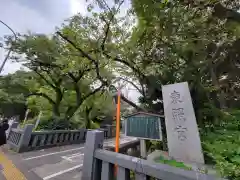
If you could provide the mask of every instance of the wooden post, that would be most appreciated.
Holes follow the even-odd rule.
[[[101,175],[98,168],[99,168],[99,164],[97,159],[95,159],[94,154],[94,153],[97,148],[101,148],[103,145],[104,137],[104,133],[101,131],[96,130],[94,131],[88,131],[87,134],[86,142],[84,150],[84,157],[82,173],[82,180],[93,180],[98,179]]]
[[[140,152],[141,158],[142,158],[146,159],[147,155],[146,145],[146,141],[144,139],[140,139]]]
[[[34,125],[32,124],[26,124],[24,127],[23,132],[19,141],[19,146],[17,151],[20,152],[22,152],[28,149],[28,145],[30,141],[32,132],[34,127]]]

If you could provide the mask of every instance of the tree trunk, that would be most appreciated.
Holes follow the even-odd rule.
[[[90,112],[92,108],[93,107],[89,108],[86,108],[85,114],[86,116],[86,129],[91,129],[91,120],[89,116]]]
[[[59,107],[60,106],[56,104],[54,105],[53,106],[53,117],[56,118],[60,117]]]
[[[226,107],[226,101],[224,95],[224,93],[220,86],[219,81],[214,71],[213,67],[210,67],[210,72],[213,85],[217,88],[218,98],[220,109],[225,109]]]
[[[215,52],[211,60],[210,61],[209,66],[210,70],[210,74],[212,82],[212,83],[217,90],[219,106],[220,106],[220,109],[225,109],[226,107],[226,103],[223,90],[222,90],[220,86],[218,77],[217,76],[215,71],[214,62],[214,61],[219,58],[218,57],[220,53],[220,51],[221,51],[219,46],[214,44],[214,45],[216,48]]]
[[[56,118],[60,117],[60,113],[59,108],[60,110],[60,104],[62,100],[63,96],[63,95],[60,89],[59,89],[57,90],[56,91],[56,100],[54,105],[53,106],[53,114],[54,118]]]

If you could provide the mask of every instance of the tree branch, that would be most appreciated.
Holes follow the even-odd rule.
[[[94,68],[87,68],[82,71],[80,70],[79,69],[78,76],[74,76],[74,74],[70,72],[67,73],[70,78],[75,82],[77,83],[85,74],[86,73],[92,70],[94,70]]]
[[[80,74],[78,77],[76,77],[71,73],[69,72],[68,74],[70,78],[74,81],[74,87],[76,94],[76,98],[77,101],[76,104],[77,107],[79,103],[80,103],[81,99],[80,89],[78,85],[78,81],[82,78],[80,76],[79,78]]]
[[[35,63],[36,66],[44,67],[49,68],[56,67],[60,69],[61,69],[63,68],[58,65],[50,63],[44,62],[38,60],[34,60],[32,59],[30,60],[34,63],[33,64]]]
[[[127,66],[131,69],[132,69],[132,71],[138,74],[138,76],[142,77],[140,78],[145,78],[145,75],[138,69],[133,66],[135,65],[130,64],[128,61],[121,59],[117,57],[113,57],[106,52],[104,51],[103,53],[107,58],[112,59],[116,62],[119,62]]]
[[[126,78],[119,77],[118,79],[120,79],[131,84],[133,87],[137,89],[137,90],[140,94],[144,95],[144,92],[135,84],[131,81]]]
[[[54,89],[56,89],[56,85],[55,87],[48,79],[47,81],[47,77],[46,79],[42,74],[37,71],[39,70],[34,69],[36,70],[34,70],[36,74],[38,74],[41,79],[42,79],[50,86]]]
[[[66,36],[62,34],[62,33],[58,31],[59,32],[56,32],[59,36],[70,44],[77,50],[81,53],[82,56],[87,58],[89,60],[94,64],[97,76],[97,77],[103,84],[107,85],[108,83],[101,77],[100,72],[99,64],[97,60],[92,57],[80,48],[72,41]]]
[[[76,83],[78,82],[77,78],[72,74],[74,73],[69,72],[67,73],[70,78]]]
[[[112,15],[112,16],[108,22],[108,24],[105,19],[104,21],[106,22],[106,26],[107,26],[105,31],[105,35],[103,39],[103,41],[101,45],[101,49],[103,53],[108,59],[112,59],[117,62],[119,62],[127,66],[133,70],[133,72],[135,72],[140,76],[143,78],[145,77],[141,72],[140,70],[136,68],[128,62],[121,59],[117,57],[113,57],[106,52],[105,49],[105,45],[108,35],[110,28],[111,23],[113,20],[116,14],[111,11]],[[117,8],[117,11],[115,12],[118,12],[120,8],[124,1],[125,0],[122,0],[119,4]]]
[[[108,5],[105,0],[101,0],[101,1],[100,0],[96,0],[100,8],[105,9],[107,8],[109,11],[111,11],[110,8]],[[104,3],[104,5],[102,6],[101,3]],[[101,2],[101,1],[103,1]],[[105,5],[105,7],[104,6]],[[107,7],[105,8],[105,7]]]
[[[28,94],[26,97],[34,96],[38,96],[42,97],[46,99],[51,103],[49,104],[55,105],[56,104],[47,94],[43,93],[39,93],[35,92],[35,93]]]
[[[62,32],[57,31],[56,34],[60,36],[62,39],[66,41],[70,44],[77,50],[81,53],[82,56],[87,58],[88,59],[93,62],[95,62],[98,61],[93,58],[88,54],[80,48],[74,43],[72,42],[74,41],[72,41],[66,36],[61,33]]]
[[[85,101],[86,99],[100,91],[105,85],[103,83],[101,86],[97,88],[93,91],[87,94],[87,95],[82,98],[82,101]]]
[[[229,9],[225,7],[220,3],[217,3],[216,5],[215,3],[213,16],[215,16],[221,19],[225,19],[238,22],[239,24],[240,22],[240,13],[238,13],[238,12],[231,9]]]
[[[144,111],[144,109],[140,107],[133,102],[128,99],[122,94],[121,97],[122,100],[128,104],[133,107],[137,110],[140,111]]]
[[[72,118],[72,117],[75,113],[77,110],[82,104],[86,99],[100,91],[104,86],[103,83],[102,85],[93,91],[88,94],[82,98],[81,99],[80,103],[78,105],[69,107],[66,113],[66,114],[65,118],[68,119]]]
[[[105,37],[104,36],[103,41],[101,45],[101,48],[103,52],[105,49],[105,43],[107,39],[110,28],[111,23],[113,20],[116,14],[117,13],[112,12],[110,9],[109,7],[109,9],[112,14],[111,18],[110,19],[106,24],[107,28],[106,26]],[[125,0],[122,0],[119,4],[116,12],[118,12],[120,8],[124,1]],[[104,21],[106,22],[105,19]]]

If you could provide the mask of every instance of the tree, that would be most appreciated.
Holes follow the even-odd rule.
[[[51,105],[52,109],[53,119],[63,119],[67,120],[72,118],[75,113],[87,99],[96,93],[107,88],[114,77],[113,72],[113,63],[109,60],[109,56],[105,57],[100,51],[107,42],[113,45],[112,41],[105,39],[105,32],[102,28],[108,28],[101,26],[101,22],[106,21],[108,17],[113,20],[113,11],[115,15],[123,2],[119,2],[117,10],[113,8],[111,12],[95,13],[93,17],[86,17],[79,15],[69,19],[66,24],[57,31],[55,35],[48,37],[44,35],[37,35],[31,34],[23,35],[19,35],[16,42],[12,42],[10,37],[8,39],[7,44],[12,43],[13,51],[15,53],[12,59],[23,63],[25,67],[26,67],[36,74],[36,83],[31,88],[28,97],[30,103],[32,107],[36,106],[38,110],[43,110]],[[123,99],[132,105],[138,107],[137,105],[127,99],[123,95]],[[104,35],[104,39],[98,39],[103,35]],[[121,35],[113,40],[116,41]],[[72,42],[72,38],[77,41]],[[99,31],[96,30],[97,27]]]
[[[115,107],[113,104],[112,97],[107,93],[103,91],[101,92],[99,92],[92,96],[86,101],[84,102],[77,112],[77,114],[75,115],[79,116],[84,119],[82,126],[85,128],[89,129],[96,128],[94,127],[101,125],[105,118],[110,117],[112,118],[115,112]]]
[[[31,79],[32,78],[32,74],[30,72],[18,71],[16,73],[3,76],[0,77],[0,105],[1,116],[4,117],[10,118],[16,116],[18,116],[23,119],[26,109],[26,101],[25,97],[29,92],[28,88],[25,84],[26,81]]]
[[[56,32],[57,35],[60,36],[75,53],[72,54],[76,55],[77,54],[86,60],[94,65],[95,71],[97,77],[105,86],[109,86],[111,83],[111,78],[110,80],[105,77],[105,73],[99,71],[101,70],[100,66],[102,63],[114,74],[116,71],[121,73],[121,69],[124,67],[125,75],[133,76],[130,73],[126,74],[128,70],[132,68],[138,72],[138,74],[141,74],[140,70],[135,68],[129,62],[124,60],[118,56],[119,53],[118,48],[122,52],[127,49],[126,53],[120,54],[124,56],[127,53],[133,53],[128,49],[132,47],[127,43],[131,36],[131,31],[129,31],[134,21],[132,17],[127,18],[127,16],[117,17],[119,16],[120,8],[124,1],[116,1],[114,5],[111,7],[104,1],[95,1],[102,11],[95,12],[93,11],[91,17],[85,17],[80,14],[73,17],[69,20],[69,23],[64,25],[63,28]],[[130,101],[122,95],[123,100],[132,106],[140,110],[142,109],[134,103]],[[93,4],[89,4],[89,11],[92,11]],[[118,78],[119,74],[118,73],[115,77]],[[114,26],[111,29],[110,26]],[[137,78],[134,75],[133,78]],[[127,66],[122,66],[122,64]],[[126,48],[122,47],[126,46]],[[84,34],[80,33],[83,32]]]
[[[100,90],[105,89],[119,76],[124,79],[131,78],[128,82],[134,86],[141,94],[140,102],[144,104],[144,108],[154,112],[163,113],[161,89],[161,85],[183,81],[189,81],[195,109],[200,124],[204,124],[205,119],[212,122],[216,117],[205,116],[203,110],[207,108],[211,108],[232,106],[238,98],[238,64],[235,59],[239,56],[237,47],[239,34],[237,16],[233,7],[237,7],[237,3],[222,4],[205,1],[198,2],[188,1],[175,1],[153,2],[142,0],[138,2],[132,1],[133,8],[128,11],[126,15],[120,15],[120,9],[124,1],[117,1],[111,6],[104,1],[95,1],[102,11],[94,12],[93,4],[88,5],[88,10],[92,12],[92,16],[77,15],[71,18],[51,37],[30,34],[19,37],[14,47],[15,53],[26,55],[16,57],[38,75],[38,87],[31,91],[30,96],[40,96],[52,106],[54,117],[62,117],[70,119],[87,98]],[[219,16],[219,9],[225,12],[226,22]],[[135,104],[122,97],[136,108],[141,109]],[[234,98],[224,98],[229,96],[234,91]],[[88,92],[90,96],[84,96]],[[101,86],[96,88],[96,84]],[[207,6],[208,11],[204,10]],[[226,80],[222,80],[224,76]]]
[[[133,36],[136,41],[136,46],[142,49],[145,54],[143,58],[141,66],[146,70],[151,69],[150,80],[144,82],[147,87],[147,97],[150,97],[149,101],[143,98],[142,101],[152,108],[159,107],[158,111],[162,109],[161,94],[161,89],[160,85],[177,82],[186,81],[190,83],[191,92],[195,109],[200,121],[204,119],[209,120],[217,117],[202,117],[201,111],[205,108],[209,108],[209,105],[214,105],[223,109],[227,107],[226,98],[230,104],[236,98],[237,94],[233,97],[228,95],[238,83],[238,64],[235,60],[239,50],[233,44],[237,44],[239,35],[237,20],[238,13],[235,10],[240,2],[233,1],[226,6],[218,3],[212,3],[208,1],[176,1],[172,2],[168,1],[163,2],[151,1],[133,1],[133,6],[138,17],[139,22]],[[225,19],[219,16],[219,7],[230,13]],[[153,100],[160,102],[155,104],[152,103]],[[230,47],[235,50],[230,51]],[[238,89],[234,89],[235,94]],[[226,80],[222,81],[223,76]]]
[[[99,84],[92,70],[94,69],[90,63],[84,63],[81,57],[77,56],[74,58],[70,59],[67,53],[71,53],[71,49],[67,49],[61,41],[55,37],[49,37],[42,35],[34,35],[30,34],[28,35],[19,36],[17,41],[13,43],[13,52],[15,52],[15,60],[22,62],[24,66],[28,68],[36,74],[34,86],[31,87],[28,97],[38,96],[44,99],[44,101],[40,101],[41,108],[44,108],[41,103],[47,104],[46,102],[52,106],[53,119],[65,119],[66,121],[70,119],[85,100],[99,91],[103,88],[103,85],[96,87]],[[38,103],[36,99],[35,104]],[[78,62],[82,62],[79,65]]]

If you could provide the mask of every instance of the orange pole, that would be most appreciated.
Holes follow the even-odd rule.
[[[118,154],[119,150],[119,145],[120,129],[120,107],[121,93],[119,89],[118,92],[117,101],[117,105],[116,120],[116,132],[115,147],[115,152],[117,152]],[[115,164],[115,176],[117,172],[117,167]]]
[[[115,152],[117,152],[118,154],[119,150],[119,145],[120,129],[120,101],[121,97],[120,99],[121,93],[120,95],[120,90],[118,90],[117,106],[116,121],[116,132],[115,147]]]

